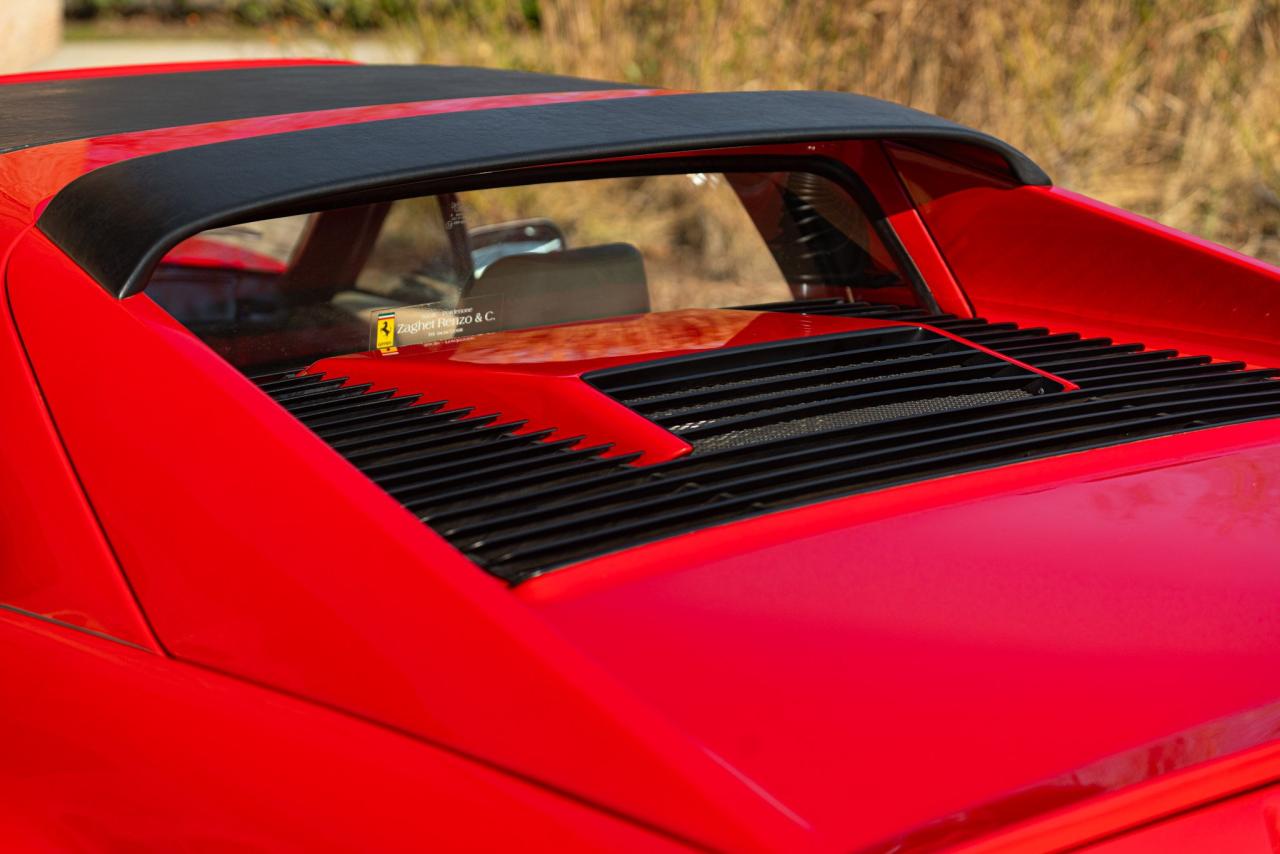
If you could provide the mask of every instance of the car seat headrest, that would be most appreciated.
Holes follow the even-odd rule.
[[[630,244],[612,243],[540,254],[526,253],[507,256],[494,261],[464,292],[464,298],[499,296],[503,298],[502,325],[507,328],[520,328],[648,312],[650,303],[643,258],[639,250]]]

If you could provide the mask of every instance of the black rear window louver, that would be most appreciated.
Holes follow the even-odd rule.
[[[639,453],[602,459],[609,445],[573,450],[582,437],[548,442],[552,430],[518,433],[525,421],[501,421],[497,414],[475,415],[470,408],[449,408],[445,401],[421,402],[421,394],[398,395],[394,390],[371,391],[369,385],[344,385],[345,378],[289,373],[257,379],[261,388],[411,511],[424,515],[455,503],[469,505],[499,491],[590,476],[593,471],[622,469],[639,457]]]
[[[923,479],[1220,425],[1280,416],[1280,384],[1269,379],[1277,372],[1103,339],[880,305],[827,300],[754,307],[777,311],[888,319],[928,324],[1080,385],[1080,391],[1064,391],[1054,382],[930,332],[911,328],[756,345],[632,365],[586,376],[595,386],[686,438],[696,450],[684,458],[649,466],[632,466],[638,455],[604,458],[608,446],[574,450],[575,440],[547,441],[550,431],[516,434],[525,424],[396,393],[343,384],[342,378],[287,374],[259,379],[261,387],[420,518],[486,570],[513,583],[577,560],[762,513]]]

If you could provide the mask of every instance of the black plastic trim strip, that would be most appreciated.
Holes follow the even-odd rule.
[[[47,615],[34,612],[6,603],[0,602],[0,610],[37,621],[82,633],[104,640],[121,644],[151,654],[157,654],[155,650],[122,638],[76,624],[67,622]]]

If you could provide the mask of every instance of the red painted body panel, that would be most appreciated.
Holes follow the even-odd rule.
[[[164,648],[176,657],[233,673],[411,732],[702,843],[734,849],[805,845],[803,827],[620,687],[476,568],[191,335],[180,329],[144,295],[121,301],[108,296],[34,230],[13,253],[9,270],[9,295],[21,328],[38,328],[40,319],[63,312],[94,331],[91,355],[97,365],[116,365],[109,382],[86,380],[83,363],[90,354],[72,338],[43,334],[26,341],[51,410],[106,532]]]
[[[1280,363],[1280,269],[1059,188],[1013,187],[981,172],[894,145],[892,154],[940,250],[979,314],[990,319],[1042,323],[1096,335],[1111,335],[1148,344],[1271,366]]]
[[[196,236],[183,241],[166,254],[161,263],[182,266],[252,271],[279,274],[286,272],[287,265],[270,256],[208,237]]]
[[[1119,844],[1139,846],[1123,849],[1129,851],[1244,851],[1255,850],[1230,843],[1231,838],[1257,839],[1252,834],[1260,829],[1257,819],[1274,828],[1274,815],[1266,816],[1276,781],[1280,780],[1280,743],[1273,739],[1270,743],[1235,753],[1228,757],[1163,774],[1148,781],[1006,829],[954,848],[964,854],[1012,854],[1016,852],[1062,850],[1112,838]],[[1280,718],[1274,705],[1261,714],[1245,715],[1188,735],[1191,744],[1201,746],[1226,738],[1233,742],[1246,731],[1275,733]],[[1184,822],[1222,834],[1220,844],[1190,834],[1187,839],[1193,846],[1180,848],[1165,832],[1180,827]],[[1131,757],[1147,763],[1166,763],[1171,752],[1179,750],[1183,742],[1171,741],[1149,747],[1146,756]],[[1218,802],[1231,807],[1219,811]],[[1253,809],[1262,805],[1262,815]],[[1098,849],[1108,850],[1106,841]]]
[[[1229,851],[1238,854],[1273,854],[1280,845],[1280,785],[1270,787],[1170,820],[1093,845],[1086,850],[1100,854],[1148,854],[1153,851],[1168,854],[1197,854],[1208,851]]]
[[[5,271],[9,306],[0,321],[0,388],[7,396],[0,477],[24,495],[0,519],[0,603],[114,635],[144,650],[0,611],[0,679],[24,692],[0,717],[13,742],[0,765],[0,821],[16,842],[49,847],[118,842],[118,847],[516,847],[640,849],[690,843],[735,850],[926,848],[965,841],[979,851],[1042,850],[1088,843],[1116,852],[1260,839],[1251,816],[1275,823],[1280,644],[1280,421],[1253,422],[921,482],[711,528],[584,562],[509,589],[483,574],[147,299],[113,300],[29,226],[49,196],[80,174],[119,159],[226,139],[407,115],[658,94],[657,89],[424,102],[276,116],[59,143],[0,156],[0,247],[16,247]],[[862,176],[944,310],[1136,340],[1265,365],[1280,364],[1280,271],[1062,190],[1012,186],[977,168],[875,141],[734,150],[838,157]],[[440,396],[578,433],[684,450],[609,406],[576,379],[584,370],[681,352],[867,325],[865,321],[695,311],[709,321],[680,342],[663,316],[531,331],[324,362],[314,368]],[[85,72],[89,74],[197,70],[201,65]],[[654,329],[620,342],[626,324]],[[61,72],[0,82],[77,76]]]
[[[263,851],[448,850],[687,850],[675,840],[395,732],[225,676],[0,609],[0,681],[6,686],[4,756],[0,766],[0,818],[6,850]]]
[[[6,300],[0,315],[0,399],[4,400],[0,449],[0,488],[6,496],[0,526],[0,602],[112,635],[152,649],[157,646],[92,512],[86,502],[74,469],[70,466],[24,352]],[[0,245],[5,245],[4,229],[0,226]]]
[[[906,486],[710,529],[619,553],[529,581],[515,591],[582,647],[787,805],[847,846],[871,845],[906,829],[1210,720],[1272,702],[1280,659],[1280,573],[1280,423],[1264,422],[1148,441]],[[1135,763],[1079,785],[1075,799],[1137,781],[1177,763]],[[1187,762],[1247,744],[1220,739],[1186,752]],[[1028,803],[1014,802],[1002,821],[1024,817]],[[1251,734],[1260,740],[1275,737],[1275,723]]]

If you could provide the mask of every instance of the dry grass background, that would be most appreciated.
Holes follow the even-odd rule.
[[[1154,0],[988,0],[937,2],[918,0],[818,0],[786,3],[763,0],[472,0],[421,0],[388,27],[392,37],[409,40],[422,61],[514,67],[694,89],[831,88],[876,95],[942,115],[1005,138],[1033,156],[1063,185],[1280,265],[1280,0],[1158,2]]]

